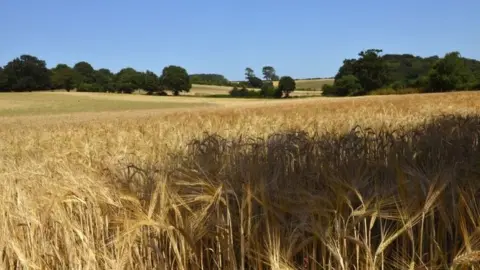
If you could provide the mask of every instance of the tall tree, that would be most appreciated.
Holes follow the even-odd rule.
[[[151,94],[155,92],[161,91],[162,89],[159,78],[154,72],[147,70],[143,75],[143,82],[141,88]]]
[[[245,76],[246,80],[248,80],[253,77],[255,77],[254,70],[252,68],[248,67],[245,70]]]
[[[107,92],[111,92],[115,90],[115,82],[114,84],[115,79],[115,75],[108,69],[103,68],[98,70],[96,70],[94,75],[95,81],[99,88],[103,91]]]
[[[291,92],[295,91],[296,87],[296,83],[294,79],[292,77],[288,76],[284,76],[280,78],[278,89],[282,92],[285,93],[285,97],[288,98]]]
[[[164,68],[162,72],[161,79],[162,85],[167,89],[172,91],[175,95],[179,95],[180,92],[189,92],[192,86],[189,76],[186,70],[183,67],[171,65]]]
[[[136,71],[135,69],[131,68],[124,68],[117,73],[116,78],[116,84],[117,90],[123,93],[133,93],[134,89],[138,89],[141,87],[143,78],[142,74]]]
[[[76,63],[73,68],[77,75],[76,81],[77,87],[81,84],[94,84],[95,82],[95,71],[93,67],[87,62],[83,61]]]
[[[475,78],[471,70],[467,68],[466,64],[464,59],[462,59],[459,52],[451,52],[446,54],[444,58],[436,62],[433,67],[429,75],[429,84],[428,91],[438,91],[442,92],[444,91],[459,90],[468,89],[471,83],[473,88]]]
[[[58,89],[64,89],[68,91],[68,92],[74,88],[75,73],[74,70],[67,65],[63,64],[58,64],[52,71],[52,77],[51,79],[53,88]]]
[[[359,53],[360,58],[355,62],[354,69],[355,75],[358,79],[363,89],[367,92],[378,89],[384,86],[389,83],[388,71],[388,67],[385,61],[379,54],[383,51],[379,49],[368,49],[370,50],[363,51]]]
[[[4,92],[8,90],[8,78],[4,71],[2,67],[0,67],[0,92]]]
[[[357,96],[386,86],[390,81],[388,64],[387,66],[385,59],[380,54],[383,50],[375,49],[368,49],[370,50],[363,51],[359,53],[359,59],[346,59],[341,67],[335,77],[335,85],[345,76],[352,76],[354,77],[349,77],[345,80],[341,80],[343,85],[351,85],[357,88],[352,90]],[[358,82],[361,87],[356,87]]]
[[[261,88],[263,85],[263,81],[259,78],[255,76],[251,77],[249,77],[248,80],[248,85],[253,88]]]
[[[7,84],[9,89],[16,91],[23,91],[44,90],[50,88],[50,70],[46,66],[46,62],[35,57],[30,55],[23,55],[18,58],[16,58],[8,63],[5,67],[3,71],[7,78]]]
[[[275,80],[273,79],[277,78],[275,68],[271,66],[264,66],[262,69],[262,73],[264,77],[265,80],[270,81]]]

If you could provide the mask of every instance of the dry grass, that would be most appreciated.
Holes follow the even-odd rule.
[[[0,176],[4,183],[0,188],[0,203],[3,207],[0,244],[2,268],[61,269],[241,269],[242,265],[249,269],[298,269],[301,262],[311,269],[417,269],[425,268],[436,269],[471,267],[476,265],[480,248],[477,230],[480,213],[478,206],[478,142],[479,118],[456,118],[425,125],[412,134],[409,130],[440,114],[472,115],[480,113],[480,93],[466,93],[275,101],[232,102],[209,108],[193,108],[188,111],[172,110],[145,110],[40,116],[4,117],[0,119]],[[348,132],[357,125],[385,131],[370,139]],[[397,133],[404,141],[389,137],[389,131],[404,125],[406,131]],[[205,137],[203,132],[215,133],[222,137]],[[199,139],[191,148],[186,145],[194,139]],[[286,130],[299,130],[299,133],[281,133]],[[326,132],[336,132],[335,136],[326,136]],[[280,132],[280,137],[268,136]]]

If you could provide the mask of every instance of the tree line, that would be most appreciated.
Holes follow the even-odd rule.
[[[148,70],[144,72],[141,72],[129,67],[121,69],[118,73],[114,73],[107,69],[103,68],[96,70],[87,62],[83,61],[77,63],[72,67],[65,64],[59,64],[52,69],[48,69],[45,61],[30,55],[22,55],[7,63],[4,67],[0,67],[0,91],[4,92],[9,91],[19,92],[28,91],[36,91],[54,89],[64,89],[68,91],[74,89],[85,92],[108,92],[131,93],[138,89],[142,89],[146,91],[150,94],[165,94],[165,91],[172,91],[173,95],[177,95],[181,92],[189,92],[192,86],[189,75],[183,67],[172,65],[165,67],[160,75]]]
[[[415,92],[440,92],[460,90],[480,90],[480,61],[465,58],[461,56],[459,52],[452,52],[448,53],[442,58],[436,56],[424,58],[408,54],[391,54],[381,55],[382,50],[378,49],[369,49],[358,54],[359,59],[345,59],[334,78],[334,85],[325,85],[323,89],[323,95],[328,96],[352,96],[363,95],[373,93],[378,90],[389,89],[393,93],[407,92],[405,90],[415,90]]]
[[[237,83],[230,92],[230,95],[234,97],[250,97],[273,98],[283,98],[281,97],[289,98],[291,93],[296,90],[296,82],[291,76],[285,76],[279,77],[276,73],[275,67],[270,66],[266,66],[262,68],[263,80],[255,75],[254,69],[247,67],[245,70],[245,81]],[[247,88],[259,88],[261,91],[251,90]],[[274,86],[274,81],[278,81],[277,87]]]

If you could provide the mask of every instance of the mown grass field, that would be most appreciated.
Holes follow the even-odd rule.
[[[478,196],[479,186],[479,134],[480,92],[344,98],[320,98],[288,100],[247,100],[80,93],[33,93],[1,95],[0,143],[0,204],[3,210],[0,228],[1,268],[62,269],[241,269],[320,269],[439,269],[477,267],[480,249]],[[456,114],[456,118],[433,119],[443,114]],[[358,125],[362,127],[362,132],[348,132]]]

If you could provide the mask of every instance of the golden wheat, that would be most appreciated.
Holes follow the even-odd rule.
[[[447,226],[448,210],[433,213],[430,209],[452,209],[444,197],[446,188],[442,179],[426,187],[425,193],[410,205],[398,204],[409,200],[372,200],[333,181],[329,183],[335,192],[328,200],[308,191],[311,187],[295,188],[295,183],[285,183],[282,197],[271,196],[278,191],[270,182],[283,174],[274,170],[266,177],[262,169],[234,151],[202,156],[222,158],[211,161],[218,166],[183,166],[185,155],[194,159],[186,143],[203,138],[205,132],[218,134],[227,143],[240,137],[266,139],[271,134],[286,130],[301,130],[310,134],[334,132],[339,136],[357,126],[391,130],[399,127],[412,128],[440,114],[472,115],[480,113],[480,94],[476,93],[441,94],[284,101],[260,101],[245,103],[223,103],[222,107],[167,111],[145,110],[109,113],[83,113],[48,116],[3,117],[0,121],[0,175],[4,183],[0,187],[0,204],[3,209],[0,244],[2,268],[63,269],[262,269],[296,269],[301,261],[311,269],[374,269],[378,267],[411,268],[436,265],[440,262],[450,262],[449,267],[472,266],[477,262],[480,239],[477,230],[479,209],[470,190],[463,189],[455,203],[459,203],[458,227],[435,229],[436,224]],[[448,235],[463,238],[464,246],[452,245],[445,259],[431,257],[441,254],[428,238],[441,239],[435,232],[451,232],[452,228],[459,231]],[[231,167],[239,161],[237,182],[220,181],[212,176],[226,177],[225,170]],[[337,174],[330,177],[356,178],[363,170],[356,165]],[[333,214],[319,204],[342,207]],[[271,185],[252,185],[260,176]],[[295,172],[295,160],[284,160]],[[286,174],[290,167],[277,165],[274,169],[282,168]],[[392,245],[399,245],[394,254],[389,254]],[[274,145],[289,146],[288,142],[279,143],[274,140]],[[438,177],[448,177],[447,171],[438,173]],[[449,248],[448,241],[460,241],[456,238],[442,242]],[[432,170],[439,167],[432,158]],[[421,235],[418,242],[408,238]],[[312,212],[317,214],[311,222]]]

